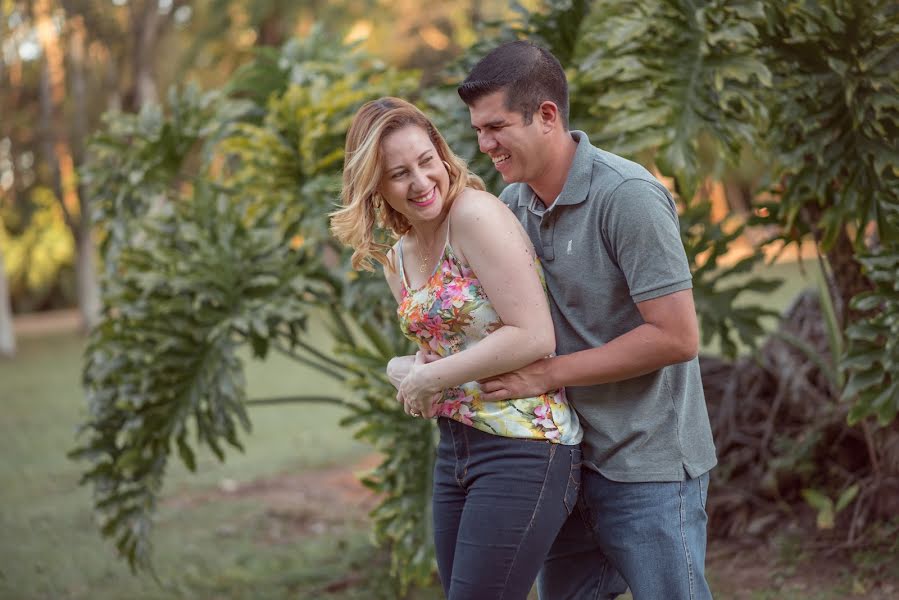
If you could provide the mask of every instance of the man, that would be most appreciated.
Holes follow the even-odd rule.
[[[584,464],[579,502],[554,543],[537,584],[541,600],[614,598],[629,586],[635,600],[705,599],[711,597],[704,574],[708,472],[717,462],[698,367],[698,328],[691,290],[691,274],[679,234],[675,204],[666,189],[643,167],[591,145],[584,132],[568,130],[568,88],[562,65],[549,52],[529,42],[517,41],[496,48],[478,63],[457,90],[468,107],[481,151],[489,155],[508,186],[500,196],[527,230],[544,269],[557,340],[557,356],[482,382],[488,400],[528,396],[564,386],[584,426]]]

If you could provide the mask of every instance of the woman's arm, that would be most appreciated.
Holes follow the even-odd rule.
[[[397,390],[397,401],[404,406],[404,410],[408,415],[414,409],[406,402],[399,391],[403,380],[405,379],[416,359],[416,355],[395,356],[388,363],[386,370],[387,377]],[[397,258],[397,245],[403,242],[398,241],[387,256],[394,270],[384,268],[384,275],[391,292],[398,304],[401,302],[402,274],[399,270],[399,264]],[[431,397],[431,403],[438,401],[441,394],[437,393]],[[429,360],[426,355],[421,360]],[[432,356],[431,361],[439,357]]]
[[[468,190],[455,201],[451,211],[451,232],[454,250],[474,271],[504,325],[470,348],[440,360],[425,364],[416,360],[401,386],[400,393],[406,401],[416,407],[424,414],[430,414],[429,399],[437,391],[519,368],[553,352],[555,348],[555,339],[547,299],[534,265],[534,254],[527,236],[514,216],[497,198],[484,192]]]

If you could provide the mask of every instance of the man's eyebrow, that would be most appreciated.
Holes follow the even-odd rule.
[[[473,124],[471,125],[472,129],[476,130],[480,128],[495,127],[506,124],[508,120],[504,119],[497,119],[486,123],[479,127]]]
[[[417,160],[419,161],[429,153],[432,152],[432,149],[427,149],[418,156]],[[405,165],[397,165],[393,167],[389,167],[385,170],[388,172],[401,168],[405,168]]]

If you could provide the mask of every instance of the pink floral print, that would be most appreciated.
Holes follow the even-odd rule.
[[[500,327],[502,323],[473,271],[459,260],[447,242],[441,262],[425,285],[418,289],[410,289],[403,270],[401,243],[399,254],[399,264],[403,285],[400,305],[397,310],[403,334],[425,350],[444,356],[449,356],[473,345]],[[563,389],[535,397],[497,401],[484,401],[478,382],[471,382],[444,391],[438,407],[438,416],[450,418],[489,433],[510,437],[548,440],[555,443],[576,444],[581,440],[582,433],[577,417],[566,401]]]

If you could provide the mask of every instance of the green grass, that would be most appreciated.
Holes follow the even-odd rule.
[[[0,599],[61,598],[170,598],[174,590],[162,590],[147,576],[133,577],[115,556],[113,546],[100,538],[91,514],[90,491],[77,484],[83,465],[68,460],[64,454],[74,446],[76,426],[84,419],[86,407],[80,385],[80,355],[84,339],[72,335],[20,340],[20,352],[14,360],[0,363],[0,532]],[[205,504],[178,511],[163,506],[154,535],[160,579],[184,584],[193,578],[195,588],[203,572],[240,573],[246,564],[292,561],[307,570],[318,564],[336,564],[332,569],[314,567],[317,572],[345,571],[353,555],[340,549],[367,546],[364,530],[357,528],[329,536],[313,537],[304,547],[263,545],[249,535],[223,533],[223,524],[246,524],[258,511],[258,507],[239,502]],[[246,453],[231,451],[223,465],[208,453],[200,453],[196,475],[173,461],[163,498],[214,487],[227,478],[240,484],[275,473],[291,473],[333,465],[353,463],[370,450],[351,439],[351,432],[338,427],[342,411],[334,406],[308,404],[251,408],[253,431],[244,437]],[[247,375],[250,397],[302,394],[340,394],[336,385],[313,371],[278,356],[265,362],[247,361]],[[186,597],[231,597],[227,596],[188,593]]]

